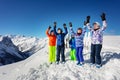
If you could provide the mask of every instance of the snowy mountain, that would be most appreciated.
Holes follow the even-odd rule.
[[[28,53],[29,56],[33,54],[34,53],[35,53],[41,49],[41,44],[40,46],[41,42],[41,39],[35,38],[36,37],[31,37],[19,36],[9,35],[9,39],[10,37],[11,39],[16,46],[18,47],[21,52]]]
[[[84,54],[85,62],[84,66],[81,67],[76,65],[76,61],[70,61],[69,58],[69,53],[70,49],[66,49],[65,53],[66,57],[66,63],[57,65],[55,64],[50,65],[47,61],[48,61],[48,39],[46,38],[38,40],[34,38],[30,38],[29,37],[30,41],[25,38],[26,39],[21,38],[21,39],[14,37],[14,39],[12,40],[18,47],[19,45],[19,50],[23,51],[30,51],[28,50],[35,52],[35,53],[28,58],[20,62],[0,67],[0,80],[120,80],[120,45],[117,44],[120,44],[120,36],[105,36],[104,39],[103,48],[101,53],[103,62],[103,66],[99,69],[93,66],[90,66],[89,63],[90,54],[89,49],[90,47],[88,46],[84,48]],[[38,42],[40,46],[35,46],[35,49],[33,46],[35,44],[30,43],[26,43],[26,42],[32,42],[33,41]],[[26,46],[27,45],[29,45],[29,48]],[[24,44],[25,43],[25,46],[23,46]],[[22,40],[24,41],[22,42],[21,42]],[[38,48],[40,49],[36,49],[36,48]],[[34,49],[31,48],[33,47]],[[20,40],[17,40],[18,39]],[[23,49],[24,48],[26,49]]]
[[[41,46],[40,48],[41,44],[40,46],[40,40],[36,38],[32,37],[19,36],[13,35],[7,35],[5,36],[0,36],[0,65],[4,65],[20,61],[25,59],[35,53],[40,50]]]
[[[15,62],[22,60],[26,58],[24,54],[21,53],[23,52],[20,52],[17,46],[15,46],[10,38],[6,36],[2,37],[1,35],[0,40],[0,59],[1,65],[9,64]]]

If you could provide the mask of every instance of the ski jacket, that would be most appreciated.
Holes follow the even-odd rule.
[[[72,38],[69,40],[69,44],[71,49],[75,49],[75,38]]]
[[[99,29],[95,31],[90,25],[88,22],[87,26],[90,31],[91,31],[92,35],[91,40],[92,44],[102,44],[103,42],[103,33],[107,26],[107,25],[106,21],[103,21],[103,25],[102,28]]]
[[[83,34],[79,35],[76,33],[74,31],[72,27],[70,27],[71,33],[71,34],[75,36],[75,43],[76,47],[82,47],[83,45],[83,41],[86,30],[86,26],[85,25],[82,31],[82,33]]]
[[[56,35],[51,35],[49,34],[49,30],[46,30],[46,35],[48,36],[49,40],[49,46],[56,46]]]
[[[65,33],[58,34],[56,30],[56,27],[54,27],[54,32],[57,38],[57,46],[64,46],[65,45],[64,40],[66,34],[67,36],[68,30],[67,32],[67,28],[63,28],[65,29]]]

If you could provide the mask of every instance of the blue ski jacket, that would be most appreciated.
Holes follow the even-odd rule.
[[[65,32],[60,34],[58,32],[57,34],[56,27],[54,27],[54,34],[56,35],[57,39],[57,46],[64,46],[65,45],[64,40],[66,34],[67,36],[68,30],[67,32],[67,28],[64,28]]]
[[[69,42],[70,47],[71,49],[75,49],[76,48],[75,45],[75,38],[71,38]]]

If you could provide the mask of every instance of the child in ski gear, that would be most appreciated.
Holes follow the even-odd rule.
[[[91,46],[91,50],[90,59],[92,64],[96,64],[95,63],[97,64],[96,67],[101,67],[101,55],[100,55],[102,47],[103,39],[103,32],[106,28],[107,26],[105,14],[104,12],[101,16],[101,18],[103,22],[103,25],[100,29],[100,23],[97,22],[93,23],[93,28],[91,27],[89,23],[91,22],[89,22],[90,20],[90,16],[87,16],[87,19],[86,24],[89,30],[90,30],[92,34],[92,38],[91,39],[92,41]]]
[[[75,40],[74,35],[71,35],[71,40],[70,38],[69,44],[71,49],[70,54],[71,60],[74,60],[72,61],[76,60],[76,53]]]
[[[48,36],[49,40],[49,60],[50,64],[51,64],[56,61],[56,37],[53,30],[50,31],[51,28],[50,25],[46,31],[46,35]],[[50,33],[49,34],[49,32],[50,32]]]
[[[84,60],[83,55],[83,48],[84,44],[83,46],[83,41],[86,30],[86,26],[84,26],[83,30],[82,28],[78,28],[77,31],[77,33],[74,32],[72,27],[72,23],[70,21],[69,25],[70,25],[71,32],[75,37],[75,41],[76,53],[76,57],[78,62],[77,65],[83,65]]]
[[[66,24],[63,24],[65,31],[65,32],[64,34],[61,28],[58,28],[56,32],[56,23],[55,21],[54,24],[54,32],[57,37],[57,60],[56,58],[57,62],[55,63],[59,64],[60,59],[60,55],[61,55],[62,63],[65,63],[65,56],[64,52],[65,50],[65,46],[64,39],[66,34],[67,36],[68,31],[67,30]]]

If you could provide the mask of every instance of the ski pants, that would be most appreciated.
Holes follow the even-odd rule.
[[[56,47],[54,46],[49,46],[49,62],[55,62],[56,60]]]
[[[79,47],[76,47],[76,57],[78,62],[83,62],[84,61],[83,54],[83,46]]]
[[[62,62],[65,61],[65,53],[64,55],[65,47],[63,46],[57,46],[57,60],[59,63],[60,59],[60,55],[61,57]]]
[[[76,50],[75,49],[71,49],[70,54],[71,61],[72,59],[73,61],[76,60]]]
[[[91,53],[90,57],[91,63],[95,64],[95,63],[100,65],[101,63],[101,57],[100,53],[102,48],[102,45],[100,44],[91,44]]]

